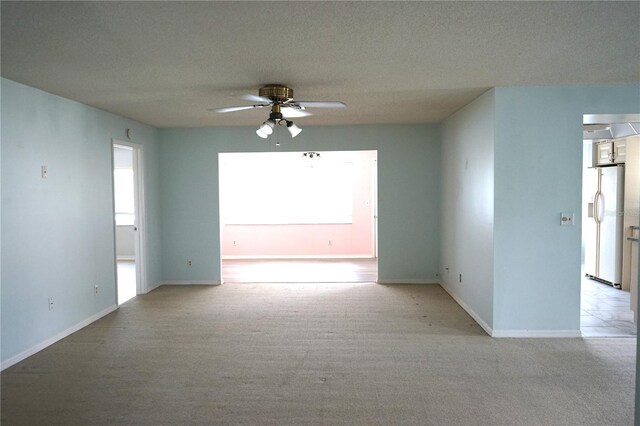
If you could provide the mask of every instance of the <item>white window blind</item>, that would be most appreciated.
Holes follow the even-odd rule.
[[[224,183],[221,189],[221,201],[223,208],[223,221],[227,224],[309,224],[352,223],[354,178],[353,164],[349,162],[331,162],[324,160],[297,159],[292,161],[228,163],[223,166],[224,174]]]

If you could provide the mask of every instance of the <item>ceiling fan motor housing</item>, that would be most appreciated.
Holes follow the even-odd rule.
[[[278,102],[282,102],[289,101],[293,99],[293,90],[290,88],[280,84],[270,84],[264,86],[259,89],[259,96],[271,99]]]

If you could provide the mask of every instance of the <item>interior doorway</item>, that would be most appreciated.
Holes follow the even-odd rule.
[[[584,337],[636,337],[636,303],[638,283],[638,240],[640,201],[640,115],[636,114],[618,115],[584,115],[583,127],[582,222],[581,332]]]
[[[219,153],[219,178],[222,274],[222,282],[376,282],[377,276],[377,151],[338,151],[314,152]]]
[[[143,224],[142,205],[143,182],[141,178],[142,162],[142,148],[138,145],[120,141],[113,141],[113,148],[114,213],[117,281],[117,303],[122,304],[141,293],[143,288],[143,246],[141,237]]]

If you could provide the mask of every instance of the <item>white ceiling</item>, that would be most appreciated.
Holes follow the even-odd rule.
[[[335,124],[439,122],[492,86],[640,83],[640,2],[205,2],[1,2],[1,72],[4,77],[159,127],[255,125],[267,117],[267,110],[217,114],[206,109],[249,104],[238,96],[255,93],[265,83],[283,83],[294,89],[296,100],[342,100],[349,106],[346,110],[313,110],[314,116],[296,119],[297,124]]]

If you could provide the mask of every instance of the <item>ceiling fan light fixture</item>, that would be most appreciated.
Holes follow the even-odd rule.
[[[260,128],[256,130],[256,134],[261,138],[265,139],[268,138],[269,135],[264,133],[262,130],[262,125],[261,128]]]
[[[286,125],[287,129],[293,139],[303,130],[288,119],[312,115],[311,112],[307,111],[307,107],[328,108],[346,108],[345,103],[338,101],[295,101],[293,97],[293,90],[290,88],[281,84],[269,84],[260,88],[258,96],[252,95],[246,95],[242,97],[246,100],[254,102],[254,105],[250,105],[212,109],[219,113],[223,113],[269,107],[271,111],[267,120],[262,123],[256,133],[261,138],[265,139],[272,135],[277,125]]]
[[[264,123],[260,126],[259,130],[263,133],[267,135],[271,135],[275,126],[275,122],[270,119],[263,122]]]
[[[292,137],[293,138],[294,138],[303,130],[291,121],[286,120],[288,121],[286,122],[287,126],[287,129],[290,133]]]

